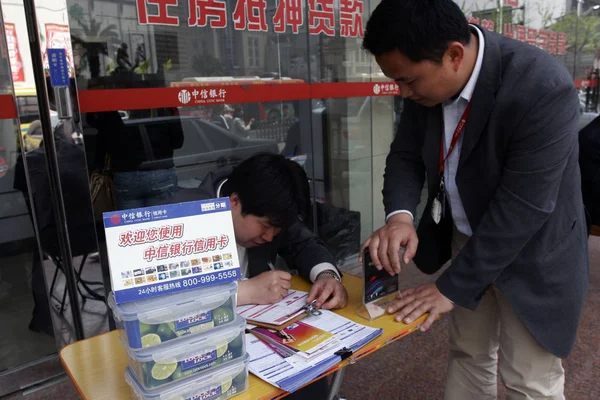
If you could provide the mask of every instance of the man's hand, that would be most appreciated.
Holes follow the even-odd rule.
[[[404,213],[394,215],[388,219],[386,225],[374,232],[371,236],[362,246],[359,255],[359,262],[362,262],[362,254],[364,249],[368,247],[370,254],[372,260],[378,270],[385,269],[391,276],[401,272],[400,254],[399,256],[401,246],[405,248],[403,259],[404,264],[408,264],[416,254],[418,243],[418,238],[411,216]]]
[[[288,291],[291,287],[291,274],[285,271],[274,270],[266,272],[247,280],[240,281],[238,285],[238,306],[248,304],[272,304],[281,300],[287,295]]]
[[[342,308],[346,306],[348,299],[348,295],[345,287],[332,276],[326,274],[322,274],[317,277],[307,298],[307,303],[309,303],[316,299],[317,299],[316,307],[328,309]]]
[[[446,298],[438,289],[435,284],[429,284],[417,288],[413,288],[402,291],[398,297],[397,301],[387,309],[388,313],[398,312],[395,318],[396,321],[402,321],[407,324],[411,323],[426,313],[430,313],[428,317],[422,325],[420,329],[423,333],[428,330],[440,314],[451,311],[454,307],[453,303]]]

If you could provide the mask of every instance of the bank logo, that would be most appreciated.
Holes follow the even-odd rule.
[[[180,103],[185,104],[189,103],[191,100],[191,95],[189,91],[185,90],[181,90],[178,95],[178,100],[179,98]]]
[[[373,91],[375,95],[378,95],[381,91],[381,86],[379,84],[375,84],[373,88]]]

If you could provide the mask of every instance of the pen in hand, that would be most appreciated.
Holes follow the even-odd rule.
[[[277,270],[273,264],[272,262],[268,261],[267,264],[269,266],[270,270],[274,271]],[[295,270],[287,270],[286,272],[290,273],[292,276],[297,275],[297,271]]]

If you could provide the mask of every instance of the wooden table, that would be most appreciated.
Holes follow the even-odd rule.
[[[70,344],[60,351],[60,358],[63,366],[81,397],[86,400],[112,400],[131,399],[132,395],[125,379],[125,370],[128,360],[126,353],[120,342],[118,331],[113,331]],[[356,311],[362,304],[362,279],[346,274],[342,280],[349,293],[349,302],[347,307],[336,311],[337,314],[362,324],[377,328],[383,328],[383,334],[368,344],[351,357],[329,371],[325,375],[331,374],[352,363],[416,330],[425,319],[425,315],[408,325],[394,321],[393,316],[387,315],[370,322],[356,315]],[[255,377],[250,374],[249,389],[245,392],[233,398],[236,400],[270,400],[285,397],[285,392]],[[298,290],[309,291],[310,285],[300,277],[294,276],[292,282],[292,287]]]

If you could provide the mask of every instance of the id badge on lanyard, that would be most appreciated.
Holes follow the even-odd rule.
[[[446,213],[446,196],[444,172],[445,170],[445,164],[455,147],[464,130],[471,105],[471,102],[469,102],[461,118],[458,123],[452,138],[452,140],[445,157],[444,156],[444,135],[443,133],[440,142],[440,149],[439,166],[438,170],[440,177],[440,183],[438,192],[432,203],[431,214],[435,223],[438,224],[445,215]]]

